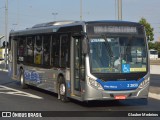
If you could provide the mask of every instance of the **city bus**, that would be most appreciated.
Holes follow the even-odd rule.
[[[150,50],[149,51],[149,55],[150,59],[158,59],[158,51],[153,49],[152,49]]]
[[[27,88],[27,86],[34,86],[49,91],[53,92],[58,94],[58,98],[65,103],[70,98],[80,101],[103,100],[113,100],[136,99],[142,99],[146,101],[148,97],[150,78],[150,72],[148,54],[148,46],[144,27],[140,24],[135,22],[121,21],[57,21],[39,24],[38,24],[24,30],[14,31],[10,31],[9,44],[9,74],[11,78],[19,81],[22,88]]]
[[[5,59],[5,48],[0,48],[0,61],[1,61]]]
[[[6,48],[2,47],[0,49],[0,65],[2,65],[2,67],[5,63],[5,49]],[[8,47],[7,49],[7,58],[8,56]],[[7,63],[8,65],[8,60]]]

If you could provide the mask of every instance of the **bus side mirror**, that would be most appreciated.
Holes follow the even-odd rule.
[[[85,37],[82,41],[82,50],[84,54],[87,54],[88,52],[88,39]]]

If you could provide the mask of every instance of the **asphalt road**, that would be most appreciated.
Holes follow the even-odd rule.
[[[150,83],[151,86],[160,87],[160,75],[152,74],[151,75],[151,85]]]
[[[118,101],[94,101],[87,103],[83,102],[79,102],[75,100],[71,100],[71,102],[66,103],[62,103],[61,101],[57,99],[57,95],[49,92],[32,87],[28,89],[21,89],[19,83],[19,82],[11,80],[8,76],[8,74],[9,73],[0,71],[0,111],[107,111],[156,111],[160,111],[160,100],[149,97],[148,105],[145,105],[142,100],[125,100],[117,102]],[[151,92],[156,94],[160,94],[159,90],[160,82],[160,75],[151,75]],[[83,120],[94,120],[101,119],[97,117],[91,118],[85,118],[84,116]],[[71,117],[66,119],[81,119],[79,118],[74,118]],[[134,119],[133,117],[131,118],[127,118],[127,120]],[[59,118],[53,118],[58,120],[61,118],[57,117]],[[148,120],[152,118],[144,118]],[[118,118],[120,120],[124,118]],[[114,119],[118,119],[116,118],[111,118]],[[105,118],[100,118],[103,119]],[[137,118],[140,119],[142,118]]]

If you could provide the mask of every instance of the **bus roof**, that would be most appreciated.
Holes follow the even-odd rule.
[[[81,26],[86,24],[90,25],[88,24],[92,25],[90,24],[101,24],[116,25],[128,25],[141,26],[141,24],[134,22],[125,21],[109,20],[103,20],[99,21],[58,21],[43,23],[34,25],[33,27],[24,29],[25,30],[11,31],[10,34],[11,36],[15,36],[26,35],[38,33],[40,34],[42,33],[57,32],[60,28],[72,26],[76,26],[81,25]]]
[[[151,49],[148,51],[157,51],[159,50]]]
[[[140,23],[128,21],[112,20],[101,20],[97,21],[89,21],[85,23],[92,24],[101,23],[99,24],[103,23],[114,24],[125,24],[129,25],[127,24],[132,25],[130,24],[135,25],[142,25]]]

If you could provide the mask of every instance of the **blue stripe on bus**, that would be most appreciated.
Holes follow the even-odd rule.
[[[70,88],[70,82],[68,82],[67,86],[68,84],[68,88]]]
[[[141,83],[142,82],[144,81],[144,78],[139,79],[141,80],[135,81],[137,80],[133,80],[127,81],[128,80],[124,81],[110,81],[104,82],[99,79],[95,80],[99,83],[100,83],[104,90],[114,90],[114,91],[118,90],[116,91],[121,90],[134,90],[138,88],[138,87]]]

